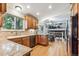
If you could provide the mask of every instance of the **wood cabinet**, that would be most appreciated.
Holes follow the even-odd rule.
[[[37,18],[31,15],[27,15],[25,16],[25,20],[27,23],[27,28],[36,29],[37,28],[38,20]]]
[[[3,22],[2,14],[0,14],[0,28],[2,26]]]
[[[31,18],[30,16],[25,16],[25,20],[27,23],[27,28],[31,28],[32,27],[32,23]]]
[[[17,38],[13,39],[8,39],[19,44],[22,44],[21,38]]]
[[[35,46],[35,42],[36,38],[35,40],[35,35],[31,36],[23,37],[20,38],[8,39],[19,44],[21,44],[28,47],[32,47],[31,48]]]
[[[42,35],[40,39],[41,39],[40,42],[40,44],[47,45],[48,45],[48,39],[46,35]]]
[[[36,37],[35,39],[35,35],[31,35],[33,36],[28,36],[24,38],[22,38],[22,44],[24,45],[32,48],[33,47],[37,44],[35,44]]]
[[[37,28],[38,21],[35,19],[34,18],[32,22],[34,22],[32,24],[33,28]]]
[[[20,38],[8,39],[19,44],[21,44],[25,46],[31,47],[31,48],[38,44],[44,45],[47,46],[48,44],[48,39],[47,35],[32,35],[32,36],[20,37],[22,38],[18,37]]]
[[[77,9],[77,4],[73,3],[75,4],[72,4],[72,8],[71,9],[72,15],[76,15],[78,10]]]
[[[7,7],[6,9],[7,4],[5,3],[0,3],[0,28],[2,25],[3,21],[2,16],[6,11]]]
[[[5,13],[6,11],[6,3],[0,3],[0,13]]]
[[[15,39],[16,43],[22,44],[22,42],[20,38],[17,38]]]
[[[47,35],[37,35],[36,38],[36,44],[47,45],[48,45],[48,39]]]
[[[40,35],[36,35],[36,44],[39,44],[40,40]]]
[[[30,41],[29,37],[24,37],[26,38],[22,38],[22,44],[26,46],[30,47]]]

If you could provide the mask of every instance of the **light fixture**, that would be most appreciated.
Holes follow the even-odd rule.
[[[36,15],[39,15],[39,12],[37,12]]]
[[[30,7],[30,5],[25,6],[29,9]]]
[[[20,6],[15,6],[15,9],[19,11],[22,11],[22,7]]]
[[[49,5],[48,8],[51,9],[52,9],[52,5]]]

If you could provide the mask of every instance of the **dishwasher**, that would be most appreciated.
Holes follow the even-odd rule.
[[[31,36],[30,37],[30,46],[31,48],[35,47],[35,35]]]

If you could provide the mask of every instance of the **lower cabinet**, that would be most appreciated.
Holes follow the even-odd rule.
[[[48,45],[48,39],[46,35],[44,36],[43,34],[40,39],[40,44],[47,45]]]
[[[17,43],[21,44],[28,47],[32,47],[31,48],[35,46],[35,38],[36,40],[35,36],[36,35],[32,36],[29,36],[20,38],[10,39],[8,40],[10,40]]]
[[[8,39],[10,40],[17,43],[22,44],[21,38],[17,38],[13,39]]]
[[[19,44],[22,44],[23,45],[31,48],[38,44],[45,45],[45,46],[48,45],[48,36],[46,35],[31,35],[33,36],[21,37],[22,38],[9,39],[10,40]]]
[[[48,45],[48,36],[46,35],[37,35],[36,38],[36,44],[47,45]]]
[[[29,37],[26,37],[22,38],[22,45],[30,47],[30,41]]]
[[[32,47],[36,46],[35,45],[35,36],[29,36],[27,37],[26,37],[22,39],[23,45],[33,48]]]

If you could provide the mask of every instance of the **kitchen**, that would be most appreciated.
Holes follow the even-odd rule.
[[[0,3],[0,49],[1,47],[0,54],[2,56],[53,56],[57,55],[62,56],[60,55],[66,56],[71,55],[71,53],[69,48],[70,48],[68,44],[69,40],[68,40],[71,35],[71,27],[70,18],[71,10],[70,12],[71,6],[72,5],[74,4],[64,3],[44,3],[46,4],[42,3]],[[4,53],[1,52],[3,51]]]

